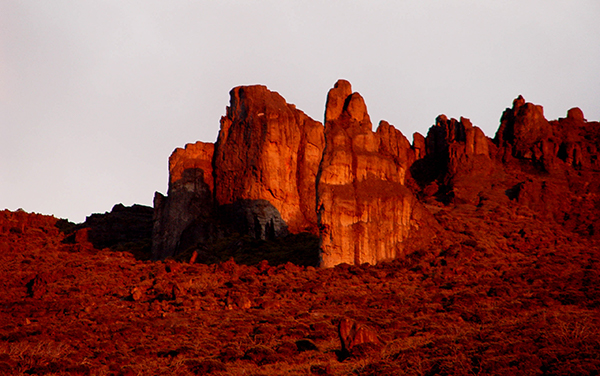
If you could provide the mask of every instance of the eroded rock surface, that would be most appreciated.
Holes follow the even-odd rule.
[[[321,266],[329,267],[342,263],[354,264],[371,263],[401,257],[414,250],[423,249],[439,235],[439,225],[434,216],[444,205],[472,205],[478,207],[499,207],[526,206],[540,219],[553,221],[586,236],[598,237],[600,194],[598,146],[600,142],[600,127],[597,122],[588,122],[579,108],[569,110],[566,118],[550,121],[546,120],[541,106],[529,103],[520,95],[502,115],[498,131],[493,141],[467,118],[454,119],[440,114],[425,137],[415,132],[412,145],[400,131],[383,120],[374,133],[364,99],[344,80],[339,80],[328,93],[324,126],[285,101],[279,94],[259,85],[233,88],[216,144],[198,142],[175,151],[170,159],[169,196],[156,195],[152,254],[157,258],[173,256],[184,251],[195,251],[200,260],[211,260],[215,249],[206,246],[224,238],[235,238],[225,249],[241,249],[237,241],[244,236],[263,241],[307,232],[320,237]]]
[[[573,108],[568,111],[566,117],[548,121],[543,117],[543,110],[541,106],[528,103],[520,95],[513,103],[513,107],[502,114],[501,125],[493,141],[499,146],[498,157],[508,174],[517,178],[516,182],[507,192],[511,199],[529,207],[541,218],[551,219],[578,233],[593,237],[599,237],[599,228],[600,215],[597,209],[600,205],[600,154],[598,150],[600,143],[600,123],[586,121],[583,112],[578,108]]]
[[[341,346],[341,352],[342,358],[349,356],[360,357],[369,353],[376,353],[383,344],[375,330],[359,323],[344,316],[340,321],[338,325],[338,334],[340,338]]]
[[[324,146],[323,126],[290,104],[276,92],[269,91],[265,86],[255,85],[234,88],[230,93],[231,98],[227,113],[221,120],[221,128],[216,145],[214,162],[215,174],[215,197],[218,205],[229,205],[240,201],[265,200],[275,207],[291,232],[296,233],[304,231],[316,233],[315,194],[315,179]]]
[[[169,169],[170,175],[168,193],[167,197],[157,192],[154,198],[154,220],[152,240],[152,254],[155,259],[170,257],[186,249],[199,241],[206,241],[215,237],[215,231],[213,190],[212,161],[215,145],[211,143],[198,142],[186,145],[185,149],[178,148],[174,151],[169,159]]]
[[[426,190],[429,195],[434,194],[441,200],[447,203],[455,200],[477,204],[480,193],[491,186],[491,176],[495,169],[494,162],[490,156],[491,140],[486,137],[479,127],[472,125],[469,119],[462,117],[458,120],[442,115],[437,117],[435,125],[430,128],[426,137],[423,142],[425,146],[425,152],[421,151],[419,163],[412,165],[412,172],[421,185],[425,186],[433,182]],[[415,145],[419,138],[415,136]]]
[[[264,85],[236,87],[231,91],[230,105],[225,116],[221,119],[221,128],[216,144],[204,143],[188,144],[185,149],[177,149],[170,158],[169,165],[170,179],[168,196],[157,193],[155,197],[155,217],[153,241],[153,254],[156,259],[176,255],[198,245],[212,242],[216,239],[234,234],[249,235],[257,239],[271,239],[291,233],[308,232],[318,234],[315,207],[316,198],[315,181],[324,145],[323,126],[289,104],[278,93],[269,91]]]
[[[501,124],[496,134],[496,143],[506,150],[505,159],[508,155],[512,155],[513,157],[537,160],[541,159],[541,154],[544,142],[548,140],[552,135],[552,129],[548,121],[545,119],[542,106],[533,104],[525,101],[524,97],[520,96],[513,101],[513,105],[511,109],[506,109],[501,118]]]
[[[317,180],[317,209],[321,240],[321,266],[329,267],[342,263],[356,264],[369,263],[373,264],[383,260],[397,258],[404,253],[406,239],[428,225],[428,214],[419,204],[417,199],[405,185],[406,172],[416,157],[405,136],[384,121],[377,132],[373,132],[371,123],[363,98],[357,93],[352,93],[350,83],[340,79],[329,92],[327,101],[325,131],[326,144]]]
[[[102,214],[93,214],[87,217],[85,222],[80,226],[88,229],[87,241],[91,242],[97,249],[113,247],[120,243],[131,243],[150,240],[152,231],[152,223],[153,211],[151,207],[136,204],[132,206],[128,207],[121,204],[113,205],[112,211]]]

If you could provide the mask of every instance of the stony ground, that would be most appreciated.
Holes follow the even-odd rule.
[[[244,266],[231,261],[213,265],[136,260],[130,253],[95,249],[88,243],[63,244],[56,218],[19,212],[0,212],[0,374],[77,375],[329,375],[555,375],[598,374],[600,367],[600,251],[597,244],[543,223],[525,208],[459,206],[430,208],[448,235],[428,248],[395,261],[374,266],[341,265],[328,270],[289,264]],[[339,322],[349,318],[378,337],[373,341],[343,352],[338,333]]]

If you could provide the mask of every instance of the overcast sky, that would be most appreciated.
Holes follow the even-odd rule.
[[[151,205],[155,190],[166,193],[168,177],[168,157],[175,148],[197,140],[215,142],[231,87],[258,83],[266,85],[315,119],[322,122],[327,92],[338,78],[346,78],[365,99],[375,129],[380,119],[389,121],[412,141],[412,132],[426,133],[439,113],[456,118],[466,116],[493,138],[502,112],[521,93],[527,101],[543,105],[547,119],[563,118],[570,107],[579,106],[588,120],[600,120],[600,0],[511,0],[285,1],[73,0],[31,1],[0,0],[0,208],[42,213],[81,222],[91,213],[110,211],[114,203]]]

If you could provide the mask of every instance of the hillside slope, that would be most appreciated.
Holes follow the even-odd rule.
[[[507,206],[488,206],[485,202],[479,206],[467,204],[431,207],[444,235],[429,248],[397,260],[373,266],[340,265],[324,270],[290,264],[244,266],[231,261],[212,265],[180,263],[172,261],[137,261],[130,253],[94,249],[81,233],[75,244],[64,244],[55,218],[20,212],[1,211],[0,255],[2,295],[0,299],[0,374],[173,375],[215,374],[230,375],[335,374],[381,375],[488,374],[593,374],[600,369],[600,309],[599,246],[591,240],[537,219],[531,210],[514,202]],[[343,351],[337,328],[347,318],[367,328],[366,342]]]

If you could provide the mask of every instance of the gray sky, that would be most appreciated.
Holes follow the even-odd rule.
[[[0,0],[0,207],[49,214],[79,222],[91,213],[109,211],[115,203],[151,205],[154,191],[166,192],[168,177],[168,158],[173,149],[198,140],[214,142],[233,86],[263,83],[315,119],[322,121],[327,90],[341,77],[349,80],[365,99],[375,128],[381,118],[391,122],[412,141],[412,132],[426,133],[438,114],[469,118],[493,138],[502,112],[520,93],[529,101],[543,105],[547,119],[563,118],[570,107],[579,106],[588,120],[600,120],[600,0],[513,0],[283,1],[170,1]]]

